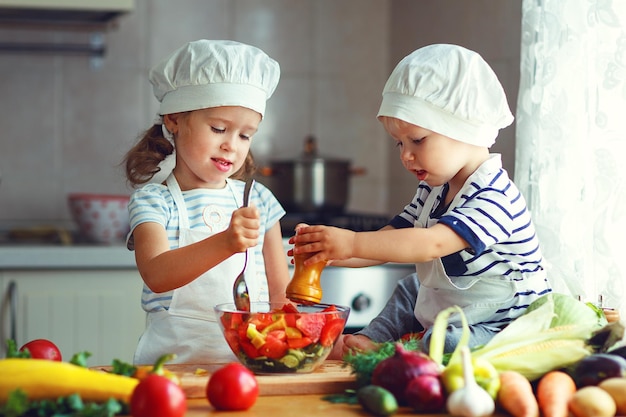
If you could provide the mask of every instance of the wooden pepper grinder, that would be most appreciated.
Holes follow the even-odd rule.
[[[326,267],[326,262],[320,262],[307,266],[304,265],[304,261],[309,256],[305,254],[296,254],[294,257],[295,268],[293,276],[286,289],[286,297],[292,301],[304,304],[316,304],[321,301],[323,292],[321,286],[321,271]]]

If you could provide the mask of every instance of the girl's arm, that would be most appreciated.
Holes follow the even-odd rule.
[[[282,236],[280,224],[278,221],[271,229],[266,232],[262,251],[264,259],[267,279],[268,281],[270,302],[286,302],[290,301],[286,297],[286,287],[290,279],[288,267],[288,260],[286,256],[282,241]]]
[[[437,224],[428,228],[421,228],[383,229],[371,232],[358,232],[327,226],[309,226],[298,229],[298,233],[293,237],[294,253],[316,253],[305,261],[306,265],[329,260],[343,260],[355,258],[367,259],[382,262],[415,263],[430,261],[468,248],[468,243],[446,225]]]
[[[245,251],[249,247],[256,246],[259,235],[259,213],[257,207],[245,207],[234,211],[228,229],[191,245],[170,250],[166,232],[162,225],[155,223],[143,223],[137,226],[133,232],[135,244],[135,256],[138,269],[146,285],[153,291],[157,293],[169,291],[185,285],[234,254]]]

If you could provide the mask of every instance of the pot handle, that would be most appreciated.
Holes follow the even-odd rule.
[[[276,173],[274,169],[272,167],[268,166],[262,166],[264,167],[260,167],[257,171],[258,174],[265,177],[269,177],[275,175]]]
[[[367,171],[368,170],[364,167],[350,167],[349,171],[351,176],[361,176],[366,175]]]

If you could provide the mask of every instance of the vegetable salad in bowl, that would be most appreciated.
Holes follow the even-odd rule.
[[[237,310],[233,303],[216,305],[215,310],[225,338],[232,351],[245,366],[256,374],[287,373],[309,373],[318,368],[329,355],[335,343],[344,330],[350,311],[349,307],[325,304],[299,305],[288,303],[251,303],[251,312]]]

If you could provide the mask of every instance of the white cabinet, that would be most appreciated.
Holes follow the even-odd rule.
[[[139,337],[145,325],[145,313],[141,308],[142,281],[136,269],[91,270],[87,269],[55,270],[0,270],[1,307],[0,312],[0,332],[3,344],[2,351],[4,357],[4,341],[11,336],[12,319],[15,324],[15,335],[18,346],[32,339],[45,338],[53,341],[61,350],[64,360],[69,360],[74,353],[88,351],[92,353],[87,365],[110,365],[114,358],[130,363]],[[13,303],[11,299],[10,286],[14,289]]]

